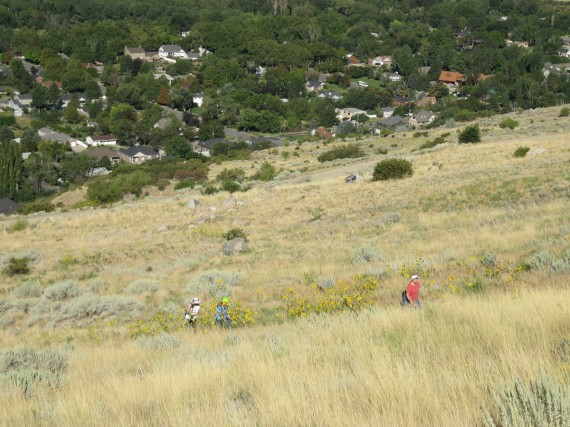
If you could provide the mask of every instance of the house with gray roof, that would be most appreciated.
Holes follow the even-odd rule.
[[[342,93],[334,91],[323,91],[317,96],[320,98],[326,99],[330,99],[336,102],[343,98],[343,97]]]
[[[426,126],[434,122],[437,117],[433,112],[426,110],[421,110],[421,111],[411,116],[409,120],[409,126],[413,128],[419,127]]]
[[[393,130],[407,128],[408,124],[408,120],[399,115],[395,115],[382,120],[376,123],[373,128],[373,133],[379,135],[382,129],[388,129]]]
[[[63,143],[67,143],[72,137],[66,134],[57,132],[47,127],[44,127],[37,130],[38,134],[42,140],[47,140],[59,142]]]
[[[184,59],[188,59],[187,53],[178,45],[164,45],[159,48],[158,56],[162,58],[169,58],[171,57]]]
[[[194,145],[194,151],[203,155],[209,157],[211,156],[211,152],[213,148],[216,144],[221,143],[231,144],[231,142],[225,139],[221,138],[215,138],[204,141],[201,141]]]
[[[139,146],[135,146],[124,149],[119,149],[118,152],[121,159],[133,164],[140,164],[148,160],[159,158],[159,154],[152,148],[148,146],[140,145]]]

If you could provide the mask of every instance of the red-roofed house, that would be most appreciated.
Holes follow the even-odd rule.
[[[465,76],[462,74],[458,72],[450,71],[442,71],[439,77],[439,81],[444,83],[446,84],[450,84],[457,85],[461,83],[465,80]]]

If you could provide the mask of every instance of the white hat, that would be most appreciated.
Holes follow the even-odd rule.
[[[412,281],[414,279],[418,279],[418,276],[416,275],[412,275],[411,277]]]
[[[200,302],[198,298],[193,298],[191,302],[191,303],[196,304],[200,304]]]

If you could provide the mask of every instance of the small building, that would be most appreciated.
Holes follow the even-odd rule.
[[[184,59],[188,59],[187,53],[178,45],[164,45],[159,48],[158,52],[158,56],[162,58],[169,58],[171,57]]]
[[[325,92],[321,92],[318,96],[320,98],[326,99],[330,99],[336,102],[343,98],[343,97],[342,93],[334,91],[323,91]]]
[[[458,85],[464,82],[466,77],[462,74],[458,72],[450,71],[441,71],[440,75],[438,80],[443,83],[449,85]]]
[[[202,93],[196,93],[192,95],[193,102],[197,105],[195,106],[201,107],[203,103],[204,99],[204,94]]]
[[[337,119],[341,121],[348,120],[352,120],[352,118],[361,114],[362,114],[366,115],[366,111],[356,108],[346,108],[342,109],[335,109]]]
[[[197,143],[194,147],[194,151],[210,158],[213,147],[219,143],[224,143],[231,144],[231,142],[226,140],[222,138],[214,138],[205,141],[201,141]]]
[[[322,139],[329,140],[333,138],[333,133],[325,128],[325,127],[321,126],[317,128],[312,130],[311,133],[312,136],[318,136],[322,138]]]
[[[65,143],[69,142],[72,138],[71,136],[66,134],[57,132],[47,127],[44,127],[37,130],[39,137],[43,140],[55,141],[58,142]]]
[[[324,83],[317,80],[313,80],[315,81],[310,81],[306,82],[305,87],[308,93],[309,92],[318,92],[324,89]]]
[[[570,63],[558,64],[553,64],[549,62],[546,62],[543,67],[543,76],[547,77],[551,74],[558,76],[565,75],[570,77]]]
[[[379,135],[382,129],[386,129],[395,130],[399,128],[403,128],[408,126],[408,120],[399,115],[392,116],[382,120],[382,121],[376,123],[373,128],[373,133]]]
[[[130,56],[133,60],[136,59],[144,60],[146,56],[146,54],[145,49],[140,46],[138,47],[125,47],[124,50],[124,55],[126,56]]]
[[[159,154],[152,148],[148,146],[141,145],[137,146],[130,147],[126,149],[119,149],[118,152],[121,159],[133,164],[140,164],[146,161],[154,159],[159,158]]]
[[[79,140],[71,138],[68,142],[70,146],[72,151],[75,153],[80,153],[86,150],[87,150],[88,146],[83,142]]]
[[[96,136],[88,136],[86,139],[86,143],[91,146],[102,146],[117,145],[117,137],[113,135],[98,135]]]
[[[412,115],[409,120],[409,126],[413,128],[419,127],[426,126],[434,122],[437,117],[433,112],[426,110],[422,110],[416,114]]]
[[[106,157],[110,160],[111,164],[115,164],[120,162],[121,158],[118,152],[105,147],[99,147],[97,148],[88,150],[82,153],[88,156],[95,158],[98,160],[100,160]]]

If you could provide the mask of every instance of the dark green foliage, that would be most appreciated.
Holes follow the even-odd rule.
[[[560,110],[559,115],[559,117],[566,117],[570,115],[570,108],[566,107],[564,107]]]
[[[235,238],[242,238],[246,241],[248,241],[247,236],[244,230],[240,228],[233,228],[224,233],[222,237],[227,240],[232,240]]]
[[[531,149],[528,147],[518,147],[515,151],[513,155],[513,157],[520,158],[525,157],[528,152]]]
[[[14,198],[18,192],[18,188],[22,180],[23,163],[18,145],[12,142],[4,140],[0,144],[0,198],[6,197],[10,198]]]
[[[196,183],[194,180],[190,179],[185,179],[175,184],[174,189],[174,190],[178,190],[182,189],[187,188],[193,189],[195,187]]]
[[[471,125],[473,126],[468,126],[459,134],[458,139],[458,143],[477,143],[481,141],[480,130],[478,125]]]
[[[425,149],[432,148],[440,144],[442,144],[446,142],[444,138],[445,137],[439,136],[420,145],[419,150]]]
[[[30,203],[23,205],[19,210],[19,212],[26,215],[37,212],[53,212],[56,206],[47,199],[38,199]]]
[[[24,275],[30,273],[30,269],[28,264],[30,260],[26,257],[20,258],[11,257],[13,258],[10,258],[7,266],[5,267],[4,272],[7,276]]]
[[[499,127],[503,129],[507,128],[512,129],[513,129],[519,125],[518,121],[515,120],[510,118],[506,118],[499,123]]]
[[[381,161],[375,166],[373,174],[373,181],[405,178],[413,175],[413,170],[411,162],[404,159],[398,158],[394,158]]]
[[[336,159],[351,158],[357,158],[364,157],[365,154],[360,145],[356,144],[346,144],[333,149],[322,154],[317,157],[318,162],[322,162],[331,161]]]
[[[251,177],[252,180],[269,181],[273,180],[273,179],[276,175],[276,171],[275,167],[268,162],[264,162],[261,166],[259,170]]]
[[[211,184],[208,184],[204,186],[201,191],[201,194],[206,195],[211,195],[216,193],[220,190],[218,188]]]
[[[235,181],[229,180],[224,180],[221,185],[221,190],[226,191],[232,193],[239,191],[240,191],[241,187],[239,183]]]

